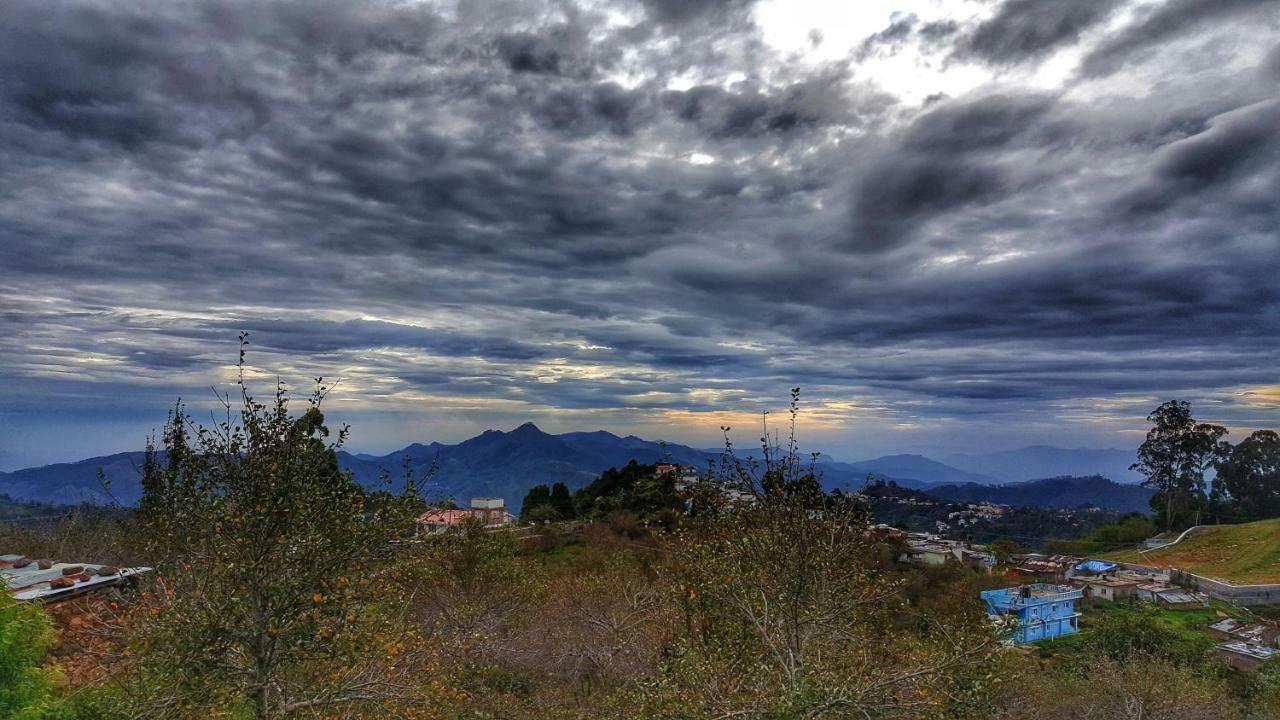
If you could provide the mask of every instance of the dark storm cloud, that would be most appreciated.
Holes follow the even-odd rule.
[[[1256,13],[1264,22],[1276,23],[1275,0],[1167,0],[1151,9],[1115,35],[1104,39],[1085,56],[1082,62],[1082,70],[1086,75],[1095,76],[1113,73],[1134,59],[1138,54],[1195,31],[1199,27],[1231,20]]]
[[[1268,221],[1279,217],[1274,204],[1257,195],[1247,184],[1256,177],[1264,193],[1280,188],[1280,142],[1275,129],[1280,126],[1280,100],[1269,100],[1253,105],[1237,109],[1212,119],[1207,130],[1162,147],[1148,181],[1121,201],[1120,207],[1126,214],[1139,215],[1154,213],[1176,205],[1199,205],[1204,195],[1210,193],[1225,193],[1216,207],[1234,205],[1241,214],[1263,213]],[[1232,198],[1243,202],[1232,203]]]
[[[1280,327],[1275,190],[1280,184],[1276,50],[1243,50],[1229,62],[1149,83],[1119,67],[1115,84],[1031,90],[1004,80],[922,102],[870,72],[886,55],[916,52],[933,63],[959,42],[982,72],[1020,73],[1054,50],[1087,41],[1109,16],[1110,3],[1002,4],[985,24],[902,16],[837,62],[795,61],[764,45],[747,2],[590,4],[475,2],[444,10],[396,3],[178,2],[141,9],[115,3],[18,1],[0,7],[0,420],[43,407],[61,417],[135,417],[227,379],[239,331],[249,330],[255,379],[341,377],[355,411],[526,419],[558,413],[616,413],[622,423],[652,421],[657,411],[761,410],[798,383],[817,401],[864,407],[885,422],[1059,415],[1107,397],[1211,396],[1242,418],[1239,389],[1273,384]],[[1098,51],[1181,7],[1190,19],[1160,24],[1176,56],[1205,32],[1230,33],[1235,25],[1176,2],[1154,8]],[[1137,40],[1116,56],[1152,75]]]
[[[1002,153],[1012,152],[1019,142],[1043,142],[1044,138],[1030,131],[1052,106],[1052,99],[1032,95],[1021,97],[994,95],[967,102],[944,103],[918,118],[903,134],[900,146],[877,164],[861,180],[853,207],[854,221],[850,246],[862,252],[889,249],[909,240],[914,228],[932,217],[959,208],[991,202],[1005,196],[1015,181],[997,161]]]
[[[1036,58],[1069,44],[1075,43],[1084,32],[1104,21],[1122,4],[1124,0],[1074,0],[1070,2],[1046,2],[1042,0],[1004,0],[992,17],[980,23],[959,42],[955,53],[962,57],[973,57],[995,64],[1013,64]]]

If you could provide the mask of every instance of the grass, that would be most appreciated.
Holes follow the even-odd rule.
[[[1280,518],[1243,524],[1215,527],[1198,531],[1175,545],[1142,553],[1135,550],[1113,552],[1100,555],[1103,559],[1157,566],[1171,566],[1205,577],[1241,584],[1280,583]]]

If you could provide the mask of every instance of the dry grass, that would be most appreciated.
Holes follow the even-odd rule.
[[[1280,518],[1258,522],[1210,528],[1193,533],[1181,542],[1170,547],[1143,552],[1132,550],[1104,554],[1105,559],[1159,566],[1171,566],[1206,577],[1220,579],[1239,584],[1280,583]]]

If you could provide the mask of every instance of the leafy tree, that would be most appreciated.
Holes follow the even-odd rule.
[[[558,511],[548,503],[543,503],[526,510],[522,507],[522,520],[527,523],[534,524],[540,524],[553,522],[557,522],[563,519]]]
[[[991,543],[988,548],[994,555],[997,561],[1002,564],[1008,564],[1012,556],[1022,553],[1023,549],[1016,541],[1006,538],[1000,538]]]
[[[1280,435],[1271,430],[1260,430],[1251,434],[1232,449],[1228,457],[1218,466],[1214,486],[1215,491],[1220,490],[1233,502],[1234,513],[1246,519],[1260,519],[1280,516]]]
[[[550,488],[544,484],[534,486],[530,489],[524,498],[521,505],[521,520],[525,522],[533,522],[530,516],[537,509],[544,506],[550,506]],[[559,519],[558,512],[556,519]]]
[[[1197,422],[1192,416],[1189,403],[1182,401],[1167,401],[1154,410],[1147,418],[1153,425],[1139,449],[1137,462],[1130,467],[1146,476],[1143,486],[1156,489],[1151,501],[1152,508],[1162,515],[1166,530],[1173,530],[1176,518],[1187,518],[1193,512],[1197,522],[1200,510],[1206,505],[1205,472],[1226,457],[1231,447],[1222,439],[1228,432],[1223,426]]]
[[[685,617],[684,632],[673,645],[661,675],[640,693],[644,707],[634,714],[646,717],[803,718],[832,717],[960,717],[967,713],[986,674],[981,664],[994,650],[994,638],[970,592],[941,612],[918,612],[901,599],[901,583],[878,570],[864,512],[841,496],[823,494],[811,464],[800,460],[793,427],[798,394],[793,393],[792,437],[783,451],[766,453],[761,463],[735,462],[729,445],[722,481],[739,483],[757,493],[754,505],[728,505],[682,531],[671,544],[676,558],[676,593]]]
[[[576,515],[574,507],[573,499],[566,485],[562,482],[555,482],[550,489],[549,502],[550,506],[556,510],[560,515],[562,519],[573,519]]]
[[[381,494],[377,503],[338,465],[336,451],[348,434],[344,426],[332,441],[320,407],[327,391],[320,379],[301,415],[290,414],[288,393],[278,384],[273,401],[262,403],[253,398],[243,383],[244,343],[242,338],[238,403],[224,397],[227,418],[211,428],[196,425],[177,407],[164,431],[164,460],[151,448],[143,469],[143,497],[138,510],[148,554],[156,568],[155,584],[137,605],[147,614],[135,622],[140,715],[176,716],[205,714],[202,709],[241,705],[258,720],[376,700],[393,678],[376,667],[375,659],[386,659],[390,632],[384,600],[388,582],[378,576],[389,543],[407,533],[421,501],[410,477],[402,494]]]

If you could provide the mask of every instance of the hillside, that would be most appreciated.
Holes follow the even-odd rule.
[[[953,467],[994,477],[1003,482],[1020,482],[1035,478],[1100,475],[1121,483],[1136,483],[1143,479],[1140,474],[1128,468],[1136,459],[1133,450],[1079,448],[1073,449],[1045,446],[1031,446],[1016,450],[990,453],[956,454],[943,457],[942,461]]]
[[[1001,485],[984,485],[972,483],[932,487],[926,490],[930,495],[946,500],[964,502],[989,502],[1006,505],[1051,508],[1072,508],[1089,505],[1125,512],[1148,512],[1152,491],[1136,485],[1120,484],[1101,476],[1083,477],[1058,477]]]
[[[1206,577],[1221,579],[1240,584],[1269,583],[1280,583],[1280,518],[1244,524],[1218,526],[1196,530],[1182,541],[1172,546],[1145,552],[1133,550],[1105,554],[1105,559],[1159,566],[1171,566]]]
[[[673,462],[705,468],[720,459],[721,451],[647,440],[631,435],[623,437],[604,431],[547,434],[530,422],[509,431],[491,430],[457,444],[417,443],[384,455],[338,452],[339,463],[367,487],[380,487],[384,475],[396,486],[402,485],[405,462],[418,479],[434,466],[436,471],[422,489],[429,498],[449,497],[464,503],[474,496],[501,496],[517,512],[520,500],[533,485],[563,482],[573,491],[584,486],[610,467],[622,467],[633,459],[642,464]],[[1075,507],[1082,504],[1145,511],[1147,493],[1133,486],[1119,487],[1103,479],[1090,483],[1042,483],[992,487],[997,477],[963,470],[921,455],[897,454],[854,462],[839,462],[820,456],[819,468],[825,489],[857,490],[869,476],[910,488],[941,492],[948,499],[968,502],[986,500],[1007,504],[1046,507]],[[25,500],[66,504],[110,504],[113,497],[123,505],[136,504],[140,494],[138,471],[143,453],[130,452],[0,474],[0,492]],[[111,482],[110,495],[105,492],[96,474],[101,467]],[[753,456],[752,447],[738,451],[743,459]]]

